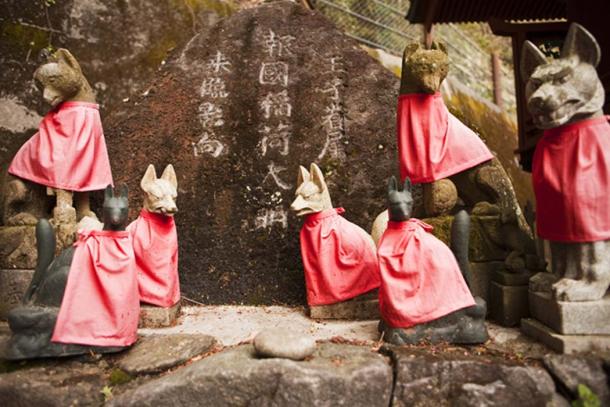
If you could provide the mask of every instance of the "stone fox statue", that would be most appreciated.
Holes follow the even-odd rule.
[[[98,109],[93,92],[74,56],[67,49],[59,49],[46,60],[34,73],[35,82],[42,92],[44,100],[51,105],[51,109],[40,123],[38,132],[25,143],[14,157],[9,168],[9,173],[18,178],[9,182],[5,204],[5,222],[9,224],[17,222],[12,218],[17,217],[20,222],[33,223],[32,221],[43,214],[38,213],[27,215],[16,213],[19,209],[27,211],[29,194],[26,182],[31,182],[45,186],[49,194],[56,194],[57,200],[53,216],[56,220],[66,223],[75,222],[85,216],[95,216],[90,210],[88,192],[103,189],[112,182],[111,171]],[[75,199],[76,212],[73,207],[73,192],[77,192]]]
[[[591,301],[601,299],[607,292],[610,281],[610,126],[602,113],[605,91],[595,69],[600,59],[600,49],[594,37],[579,24],[571,24],[559,58],[549,61],[533,43],[526,41],[523,48],[521,66],[522,74],[527,80],[526,90],[527,106],[537,127],[545,131],[538,142],[533,159],[532,178],[537,205],[536,222],[538,236],[550,242],[552,273],[539,273],[530,280],[530,290],[552,293],[558,301]]]
[[[475,300],[470,292],[466,282],[470,280],[468,256],[469,217],[464,209],[457,213],[454,219],[451,236],[453,253],[444,243],[431,234],[432,227],[411,216],[413,202],[409,177],[405,179],[403,190],[398,190],[396,178],[391,177],[388,186],[388,205],[389,223],[378,245],[378,257],[381,280],[379,299],[381,318],[379,330],[384,333],[384,340],[397,345],[417,343],[421,341],[463,343],[483,343],[488,337],[484,322],[486,311],[485,301],[479,298]]]
[[[76,244],[63,250],[55,259],[55,232],[46,218],[39,220],[36,229],[38,262],[34,276],[20,306],[9,312],[8,321],[13,334],[6,348],[5,358],[13,360],[44,357],[67,356],[87,353],[91,351],[101,353],[116,352],[129,345],[129,341],[117,341],[113,344],[103,342],[113,335],[107,335],[107,321],[109,313],[99,309],[97,293],[90,290],[91,281],[86,280],[88,269],[81,264],[99,263],[97,273],[112,268],[112,272],[100,277],[105,285],[110,280],[120,278],[111,298],[119,298],[121,313],[129,313],[133,301],[138,309],[131,312],[139,313],[139,306],[134,258],[129,236],[125,229],[128,218],[127,188],[125,186],[116,197],[109,186],[106,192],[103,209],[104,231],[82,231]],[[106,329],[103,340],[91,339],[91,334],[100,334],[99,329]],[[101,245],[108,246],[117,253],[106,253]],[[87,253],[96,254],[95,261],[87,257]],[[112,257],[112,265],[105,264],[108,257]],[[102,245],[89,244],[105,239]],[[135,317],[134,335],[137,328],[137,313]],[[67,336],[71,336],[70,341],[62,341]],[[64,332],[58,332],[59,323]],[[80,269],[71,271],[76,266]],[[112,299],[104,302],[112,303]]]
[[[504,239],[514,243],[496,242],[503,246],[509,244],[509,249],[521,252],[535,252],[531,231],[521,211],[509,178],[502,166],[477,135],[449,112],[440,93],[440,87],[447,74],[449,63],[447,53],[443,44],[433,43],[431,49],[423,49],[417,42],[406,46],[404,53],[400,92],[397,111],[397,137],[401,180],[408,176],[414,185],[414,196],[421,184],[423,191],[423,202],[415,200],[413,216],[423,218],[437,216],[455,212],[459,196],[467,208],[475,208],[477,215],[494,215],[500,213],[507,233],[503,231]],[[386,210],[378,216],[373,225],[372,236],[377,244],[387,225],[388,215]],[[492,205],[477,205],[482,202],[487,202]]]

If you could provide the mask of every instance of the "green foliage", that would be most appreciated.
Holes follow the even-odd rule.
[[[587,386],[583,384],[579,384],[577,388],[578,395],[578,399],[572,402],[572,407],[601,407],[601,403],[597,395]]]
[[[8,22],[4,22],[0,27],[0,40],[5,41],[14,47],[25,52],[31,51],[36,53],[49,45],[49,33],[43,30],[32,27],[22,25],[18,23]]]
[[[47,8],[52,6],[56,4],[56,0],[44,0],[44,4]]]
[[[109,384],[113,386],[120,385],[127,383],[133,379],[133,377],[124,371],[118,368],[116,368],[111,371],[109,379]]]

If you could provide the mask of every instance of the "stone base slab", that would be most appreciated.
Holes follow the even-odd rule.
[[[533,319],[528,318],[521,321],[521,329],[523,333],[543,343],[554,351],[565,354],[598,351],[610,351],[610,335],[562,335],[543,324]]]
[[[368,294],[346,301],[334,304],[318,306],[309,306],[310,317],[313,319],[337,319],[360,320],[372,320],[380,318],[378,298],[375,290],[375,294]]]
[[[490,285],[489,300],[489,311],[491,318],[501,325],[510,327],[518,325],[522,318],[529,316],[528,297],[528,285],[516,286],[503,285],[496,282],[492,281]]]
[[[31,280],[35,270],[27,269],[0,269],[0,320],[6,320],[9,311],[13,308],[21,303],[24,294],[29,286]]]
[[[531,316],[556,332],[565,335],[610,335],[610,294],[606,295],[603,299],[598,301],[576,302],[563,302],[557,301],[549,294],[529,291],[529,300]]]
[[[178,303],[168,308],[164,308],[156,306],[144,304],[141,304],[140,316],[138,328],[157,328],[170,327],[176,325],[178,317],[180,316],[180,301]]]

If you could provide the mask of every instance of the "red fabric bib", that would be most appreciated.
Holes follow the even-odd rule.
[[[136,341],[139,316],[139,299],[134,257],[131,239],[127,231],[88,231],[79,233],[65,291],[52,338],[54,342],[99,346],[129,346]]]
[[[379,287],[379,275],[376,257],[372,246],[363,234],[363,230],[356,225],[343,218],[340,214],[344,212],[343,208],[325,210],[307,216],[300,233],[301,251],[307,289],[307,300],[309,305],[327,305],[350,299]]]
[[[537,232],[542,238],[554,241],[573,242],[590,242],[610,239],[610,125],[605,117],[598,117],[566,125],[546,131],[537,145],[533,158],[532,179],[537,205],[536,219],[537,223]]]
[[[440,93],[434,94],[407,94],[399,96],[397,114],[397,130],[400,174],[403,181],[408,176],[413,183],[428,183],[445,178],[494,158],[492,154],[478,136],[448,111]]]
[[[383,320],[391,326],[397,328],[405,328],[435,320],[457,310],[474,305],[475,302],[464,280],[454,255],[445,244],[430,233],[433,227],[417,219],[411,219],[404,222],[388,222],[388,227],[382,237],[378,249],[379,266],[381,276],[380,299],[380,309]]]
[[[126,228],[132,236],[136,265],[140,297],[141,301],[163,307],[170,307],[180,301],[180,293],[178,271],[178,241],[174,217],[150,212],[143,209],[139,217]]]
[[[110,165],[97,104],[82,102],[64,102],[45,116],[40,124],[38,133],[31,137],[18,151],[11,164],[8,171],[18,177],[51,187],[73,191],[89,191],[103,189],[113,184]]]

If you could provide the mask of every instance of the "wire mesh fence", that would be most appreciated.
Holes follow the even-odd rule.
[[[410,24],[405,18],[410,5],[410,0],[309,0],[310,4],[332,21],[337,27],[347,35],[366,45],[381,49],[391,54],[400,56],[407,43],[415,41],[423,42],[424,33],[422,25]],[[493,100],[493,83],[491,55],[468,37],[458,26],[451,24],[440,24],[435,26],[434,38],[446,44],[450,62],[450,74],[468,87],[475,93],[489,100]],[[502,99],[507,110],[514,110],[515,102],[514,78],[511,67],[502,66]]]

